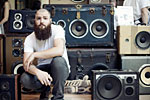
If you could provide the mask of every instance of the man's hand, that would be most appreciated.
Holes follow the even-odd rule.
[[[46,72],[39,70],[36,75],[38,79],[39,79],[42,84],[43,85],[50,86],[52,79],[52,77]]]
[[[34,54],[33,52],[26,60],[24,64],[24,67],[25,71],[29,71],[28,70],[30,66],[34,60],[35,59]]]

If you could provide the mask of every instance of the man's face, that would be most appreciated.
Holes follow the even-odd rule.
[[[42,30],[46,28],[51,22],[51,20],[50,16],[48,12],[43,10],[44,11],[38,11],[35,16],[35,22],[36,26],[40,27],[38,28]]]
[[[35,35],[38,40],[44,40],[48,39],[51,35],[52,34],[51,31],[51,20],[50,15],[48,11],[44,9],[39,9],[41,10],[38,10],[35,16],[35,23],[34,27]]]

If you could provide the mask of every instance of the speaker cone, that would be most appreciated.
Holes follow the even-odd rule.
[[[59,25],[63,27],[64,29],[66,26],[66,22],[64,20],[60,20],[56,23]]]
[[[69,26],[69,30],[71,35],[76,38],[83,38],[85,35],[86,37],[86,35],[88,32],[88,25],[84,20],[80,19],[76,19],[72,21]]]
[[[142,31],[140,32],[136,35],[135,42],[137,46],[138,47],[142,49],[146,49],[150,47],[150,33],[145,31]]]
[[[26,25],[26,28],[29,29],[33,30],[34,28],[34,21],[35,15],[26,15],[26,23],[25,21]]]
[[[21,20],[22,18],[22,14],[21,13],[17,13],[14,15],[14,19],[17,20]]]
[[[142,66],[141,67],[139,70],[140,74],[140,82],[142,86],[146,87],[150,87],[150,64],[145,64]]]
[[[96,38],[101,38],[105,37],[108,33],[109,31],[109,27],[107,23],[108,22],[103,21],[105,20],[99,19],[97,19],[93,21],[92,22],[90,25],[90,32],[92,35],[93,36]]]
[[[97,90],[97,94],[99,97],[103,97],[103,99],[107,99],[110,100],[114,99],[119,96],[120,93],[122,89],[121,80],[120,82],[119,78],[114,75],[103,75],[97,79],[96,87],[97,86],[98,87]]]
[[[24,68],[23,67],[23,62],[22,61],[18,61],[14,63],[13,62],[11,70],[12,74],[20,74],[20,75],[24,72],[25,72]]]
[[[23,26],[23,25],[22,21],[18,20],[15,20],[13,23],[13,28],[16,30],[21,30]]]

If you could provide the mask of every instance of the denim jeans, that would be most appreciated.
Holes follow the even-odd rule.
[[[62,57],[54,57],[51,63],[49,64],[37,66],[37,68],[39,68],[41,70],[48,72],[51,76],[53,80],[52,82],[53,86],[53,88],[52,92],[53,96],[51,100],[65,100],[63,99],[64,97],[64,86],[65,82],[69,75],[69,70],[66,62],[64,58]],[[24,72],[21,76],[21,82],[24,87],[30,89],[41,89],[46,90],[43,88],[49,88],[51,87],[47,87],[43,85],[42,85],[35,75],[30,74],[26,72]],[[50,89],[45,89],[48,90]]]

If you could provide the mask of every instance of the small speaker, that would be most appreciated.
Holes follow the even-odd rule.
[[[33,32],[34,28],[34,23],[35,11],[31,10],[10,10],[9,14],[10,12],[9,21],[9,32],[12,33],[29,33]]]
[[[112,5],[105,4],[101,4],[95,5],[96,4],[82,5],[66,5],[46,4],[45,3],[44,8],[49,10],[52,16],[53,22],[53,24],[57,24],[62,26],[64,29],[66,33],[66,46],[69,47],[113,47],[114,45],[114,37],[113,30],[114,25],[113,21],[114,21],[113,9]]]
[[[6,45],[5,50],[5,61],[6,65],[5,63],[6,67],[4,68],[5,70],[3,71],[7,74],[12,74],[10,73],[15,74],[20,74],[19,72],[17,73],[17,71],[23,70],[23,63],[22,65],[23,58],[23,54],[24,50],[23,45],[25,38],[28,34],[7,34],[5,38],[5,47]]]
[[[118,44],[119,54],[149,54],[150,52],[150,27],[148,26],[119,26],[118,29]]]
[[[117,50],[115,49],[110,49],[106,48],[108,49],[100,48],[102,49],[94,48],[70,48],[66,51],[68,52],[68,56],[71,68],[71,72],[69,76],[70,81],[71,80],[78,79],[84,79],[82,78],[86,75],[88,75],[90,80],[92,79],[92,72],[90,71],[95,70],[103,70],[112,69],[116,70],[120,69],[120,63],[118,63],[122,61],[120,61],[120,57],[117,53]]]
[[[138,72],[139,72],[139,83],[140,81],[139,92],[141,94],[150,94],[150,56],[123,56],[121,57],[122,61],[122,69],[125,70],[132,70]]]
[[[138,74],[137,72],[125,71],[119,71],[97,70],[93,70],[92,87],[92,100],[139,100],[139,79]]]
[[[1,79],[0,84],[0,100],[21,100],[21,86],[19,82],[19,75],[9,74],[1,74],[0,77],[0,81]]]

